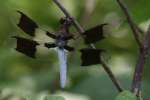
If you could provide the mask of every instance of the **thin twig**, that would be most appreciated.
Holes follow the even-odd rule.
[[[72,19],[73,23],[73,24],[77,30],[80,34],[82,36],[83,36],[82,33],[84,33],[84,30],[80,25],[75,19],[75,18],[72,17],[64,7],[58,0],[53,0],[56,4],[61,10],[65,15],[67,17]],[[107,73],[116,87],[119,92],[122,92],[123,89],[121,87],[115,76],[109,67],[102,61],[102,65],[104,69]],[[92,48],[96,48],[93,43],[92,45],[91,43],[90,47]]]
[[[118,3],[120,7],[124,13],[130,26],[133,33],[134,37],[136,41],[140,48],[142,44],[141,43],[138,32],[139,30],[139,28],[141,32],[141,29],[137,26],[135,26],[135,24],[132,19],[126,6],[121,0],[117,0]],[[137,29],[137,27],[138,27],[138,28]],[[138,31],[137,32],[137,30],[138,30]]]
[[[136,66],[133,78],[132,87],[132,92],[136,95],[137,95],[138,97],[139,93],[141,87],[141,83],[142,73],[143,71],[146,58],[147,51],[146,53],[144,49],[145,48],[141,48],[138,60],[138,62]]]
[[[143,72],[146,59],[148,52],[148,50],[150,46],[150,38],[149,40],[150,34],[150,28],[149,28],[144,40],[144,42],[142,42],[141,43],[140,38],[138,33],[146,33],[138,27],[134,22],[132,19],[126,6],[121,0],[116,0],[120,6],[125,15],[130,26],[134,35],[134,37],[139,47],[139,51],[140,53],[138,59],[138,61],[136,65],[134,74],[133,79],[131,90],[135,95],[139,96],[141,94],[139,94],[141,90],[141,84]]]
[[[133,92],[137,95],[139,96],[141,85],[142,78],[145,62],[148,55],[148,52],[150,48],[150,25],[146,34],[142,45],[143,45],[141,49],[140,48],[140,53],[137,65],[135,71],[132,84],[132,92]]]
[[[107,65],[102,61],[101,63],[106,72],[108,73],[110,74],[108,74],[110,78],[113,82],[117,88],[119,92],[122,92],[123,90],[120,86],[119,81],[118,83],[118,79],[117,81],[114,75]]]
[[[132,89],[131,89],[134,94],[138,96],[140,95],[141,87],[142,78],[145,62],[148,54],[148,50],[150,49],[150,26],[147,33],[144,38],[144,40],[142,43],[140,40],[138,32],[139,33],[146,33],[138,27],[133,21],[130,15],[129,14],[129,13],[126,6],[121,0],[117,0],[117,1],[125,15],[132,30],[136,41],[139,46],[139,50],[140,52],[137,64],[136,65],[134,74],[133,79],[132,85]]]

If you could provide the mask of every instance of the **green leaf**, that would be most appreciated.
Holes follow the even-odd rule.
[[[65,100],[63,97],[59,96],[46,96],[44,100]]]
[[[137,97],[129,91],[124,91],[122,92],[117,96],[115,100],[137,100]]]
[[[36,100],[35,97],[31,96],[29,96],[25,99],[28,100]]]

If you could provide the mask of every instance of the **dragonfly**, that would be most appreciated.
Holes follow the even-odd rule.
[[[59,22],[60,23],[60,27],[58,31],[54,34],[47,31],[46,30],[46,35],[51,38],[55,40],[53,41],[55,42],[49,43],[50,42],[44,43],[44,47],[49,48],[47,49],[55,48],[58,54],[60,69],[60,82],[61,88],[65,88],[66,83],[67,79],[67,64],[68,66],[67,57],[68,52],[72,52],[75,51],[75,48],[71,46],[68,46],[68,42],[71,40],[75,40],[74,37],[75,36],[71,34],[69,30],[72,24],[72,19],[65,17],[66,18],[61,18]],[[36,58],[36,54],[37,48],[35,48],[41,44],[39,42],[32,39],[30,39],[18,36],[12,36],[17,40],[16,51],[17,51],[27,56],[32,58]],[[101,55],[104,50],[102,49],[94,49],[87,47],[79,50],[81,54],[81,66],[89,66],[99,64],[101,63]],[[40,27],[29,17],[22,12],[21,11],[17,11],[21,16],[18,24],[17,25],[20,29],[30,36],[33,37],[35,36],[36,29]],[[101,24],[84,32],[83,35],[85,43],[86,44],[96,43],[96,42],[100,41],[105,38],[103,32],[103,27],[107,24]]]

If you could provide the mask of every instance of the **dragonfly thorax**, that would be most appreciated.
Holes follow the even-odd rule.
[[[62,48],[67,45],[67,39],[66,41],[65,36],[61,35],[60,34],[56,40],[56,43],[57,47]]]

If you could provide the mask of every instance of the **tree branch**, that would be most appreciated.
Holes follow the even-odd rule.
[[[133,21],[126,6],[121,0],[117,0],[117,2],[125,15],[128,22],[130,26],[133,33],[134,37],[136,41],[139,46],[140,48],[142,44],[141,43],[139,36],[138,31],[142,31],[141,30]]]
[[[148,29],[148,30],[144,38],[143,45],[142,43],[142,48],[140,49],[140,53],[137,65],[136,66],[136,67],[133,79],[132,86],[132,92],[133,92],[137,95],[139,95],[141,86],[142,77],[145,63],[146,59],[148,55],[148,52],[150,48],[150,25]]]
[[[115,77],[114,75],[107,65],[102,61],[101,63],[104,69],[108,74],[108,75],[112,81],[115,85],[119,92],[122,92],[123,90],[120,85],[118,81]]]
[[[138,25],[134,23],[134,25],[137,31],[138,32],[142,34],[145,33],[144,30],[141,29]]]
[[[116,0],[124,13],[131,28],[135,39],[139,47],[139,52],[140,52],[139,54],[138,61],[136,65],[134,74],[132,84],[131,91],[136,95],[139,97],[140,96],[141,88],[142,77],[145,63],[148,53],[148,51],[150,48],[150,26],[147,33],[144,38],[144,40],[142,43],[140,40],[138,32],[139,33],[146,33],[138,27],[133,21],[130,15],[129,14],[128,10],[125,4],[120,0]]]
[[[65,15],[67,17],[72,19],[73,24],[77,30],[80,34],[82,36],[83,36],[82,33],[84,33],[84,30],[80,25],[75,19],[75,18],[72,17],[64,7],[58,0],[53,0],[55,3],[61,10]],[[110,78],[116,87],[119,92],[122,92],[123,89],[121,87],[115,76],[109,67],[102,61],[102,65],[104,69],[107,73]],[[96,48],[93,43],[92,45],[91,43],[90,47],[92,48]]]

